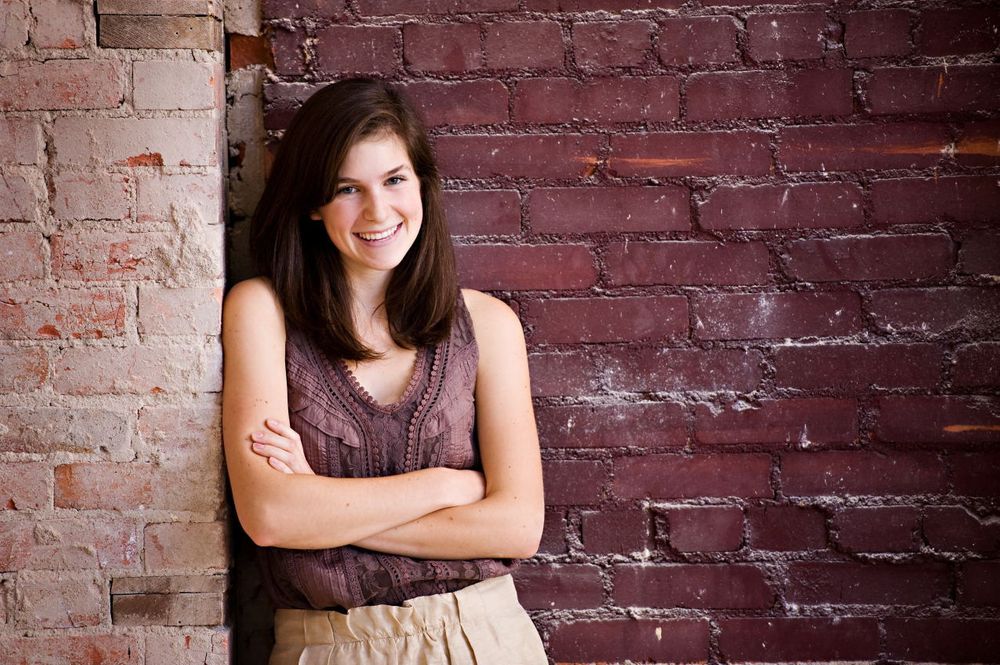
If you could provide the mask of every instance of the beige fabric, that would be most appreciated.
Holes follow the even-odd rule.
[[[384,605],[366,606],[350,609],[346,614],[329,611],[283,609],[275,613],[275,646],[268,665],[544,665],[548,663],[540,637],[527,614],[518,602],[511,575],[504,575],[479,582],[455,592],[414,598],[399,606]]]

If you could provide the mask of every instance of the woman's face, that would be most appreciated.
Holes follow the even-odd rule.
[[[333,199],[312,213],[312,219],[322,221],[329,237],[339,252],[348,275],[361,278],[374,272],[391,271],[398,265],[414,243],[422,223],[422,208],[419,179],[414,171],[404,143],[394,134],[384,134],[361,140],[350,148],[339,174]]]

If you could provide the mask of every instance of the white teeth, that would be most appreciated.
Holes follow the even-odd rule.
[[[373,233],[356,233],[357,236],[367,241],[373,241],[386,238],[392,235],[400,225],[397,225],[381,232]]]

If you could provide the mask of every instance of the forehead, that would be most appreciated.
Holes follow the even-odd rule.
[[[351,146],[346,155],[338,176],[357,179],[365,176],[380,175],[391,169],[401,165],[413,168],[405,142],[394,134],[384,133],[377,135],[363,138]]]

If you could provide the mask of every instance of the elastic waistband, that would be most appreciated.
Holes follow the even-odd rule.
[[[419,597],[408,600],[401,606],[383,605],[365,606],[349,609],[347,613],[319,610],[281,609],[275,611],[275,637],[278,644],[295,645],[339,644],[377,639],[398,637],[418,633],[452,622],[470,622],[495,616],[509,608],[513,613],[520,610],[512,577],[508,574],[482,581],[454,592]]]

